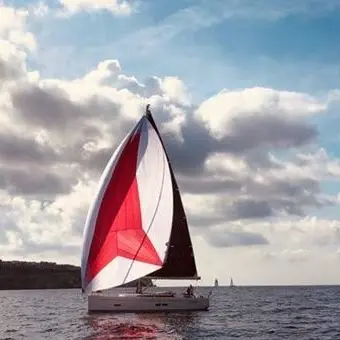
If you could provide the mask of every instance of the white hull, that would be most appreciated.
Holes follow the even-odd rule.
[[[88,296],[88,308],[89,312],[110,312],[114,313],[123,312],[175,312],[198,311],[209,310],[209,297],[187,297],[179,295],[172,296],[160,296],[156,294],[123,294],[116,296],[96,294]]]

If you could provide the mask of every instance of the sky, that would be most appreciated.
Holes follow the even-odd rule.
[[[150,0],[59,0],[47,1],[1,0],[0,8],[0,258],[4,260],[25,260],[80,264],[82,236],[87,210],[95,192],[99,177],[116,146],[144,112],[146,104],[150,102],[154,118],[160,129],[179,184],[188,218],[201,285],[211,285],[216,276],[221,284],[229,284],[231,275],[237,285],[340,284],[340,138],[338,126],[340,122],[340,46],[338,33],[340,29],[340,2],[336,0],[184,0],[180,1]]]

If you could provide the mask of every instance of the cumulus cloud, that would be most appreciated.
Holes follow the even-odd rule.
[[[220,230],[216,232],[212,231],[208,235],[211,244],[217,247],[226,247],[247,246],[260,245],[264,245],[268,244],[268,240],[262,235],[254,232],[244,231],[240,228],[237,230],[232,231],[228,230]]]
[[[264,256],[269,259],[277,259],[292,261],[304,261],[308,260],[310,255],[314,254],[316,256],[324,253],[328,256],[332,256],[336,254],[340,238],[340,224],[338,220],[330,220],[313,217],[304,217],[306,218],[257,223],[251,225],[253,229],[260,233],[267,231],[266,235],[273,248],[264,252]]]
[[[247,145],[249,148],[253,142],[256,147],[261,142],[269,145],[286,147],[300,144],[312,136],[313,130],[300,122],[301,116],[319,113],[326,109],[326,105],[306,94],[254,87],[256,88],[230,91],[225,90],[203,102],[200,106],[197,111],[198,116],[215,136],[220,139],[227,136],[232,139],[239,135],[243,135],[243,142],[239,139],[235,141],[235,144]]]
[[[129,15],[132,11],[132,5],[131,1],[125,0],[60,0],[60,4],[68,13],[72,14],[81,11],[95,11],[106,10],[114,14],[123,15]]]
[[[15,9],[11,7],[0,4],[0,35],[2,42],[6,42],[12,46],[12,44],[25,47],[30,50],[34,49],[36,45],[35,37],[31,32],[27,32],[25,29],[26,24],[29,13],[28,9]]]
[[[27,11],[6,8],[6,13],[13,18],[0,24],[0,77],[1,90],[0,97],[0,205],[1,217],[0,242],[5,245],[0,256],[7,254],[32,254],[36,252],[55,253],[57,249],[67,252],[79,251],[80,241],[87,209],[100,174],[117,144],[142,114],[147,103],[151,104],[154,117],[160,129],[180,186],[190,225],[195,235],[201,235],[213,248],[248,247],[268,248],[267,258],[309,258],[305,247],[335,247],[335,240],[339,240],[338,222],[317,219],[313,220],[308,217],[312,209],[335,206],[340,202],[338,196],[322,192],[322,180],[337,181],[340,174],[340,163],[317,145],[318,129],[310,121],[311,116],[327,113],[330,100],[324,101],[309,94],[258,87],[238,90],[224,90],[198,104],[192,102],[189,90],[180,78],[151,76],[144,79],[125,74],[118,60],[112,59],[104,60],[86,74],[71,80],[45,79],[35,70],[30,70],[27,65],[27,57],[36,44],[33,34],[26,31]],[[96,2],[64,0],[63,5],[72,12],[85,9],[109,8],[107,2]]]

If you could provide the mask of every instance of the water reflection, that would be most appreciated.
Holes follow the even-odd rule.
[[[199,317],[199,313],[189,313],[157,313],[135,314],[123,314],[119,315],[99,314],[94,314],[88,315],[85,319],[90,334],[86,339],[96,340],[109,339],[183,339],[185,333],[196,327]]]

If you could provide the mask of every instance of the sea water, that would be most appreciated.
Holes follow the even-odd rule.
[[[315,339],[319,340],[328,339],[340,340],[340,286],[309,286],[307,287],[230,287],[200,288],[201,292],[205,294],[212,290],[210,311],[206,312],[140,314],[88,314],[86,297],[82,295],[80,290],[46,290],[0,291],[0,339],[107,339],[262,339]],[[184,292],[186,288],[177,288]]]

